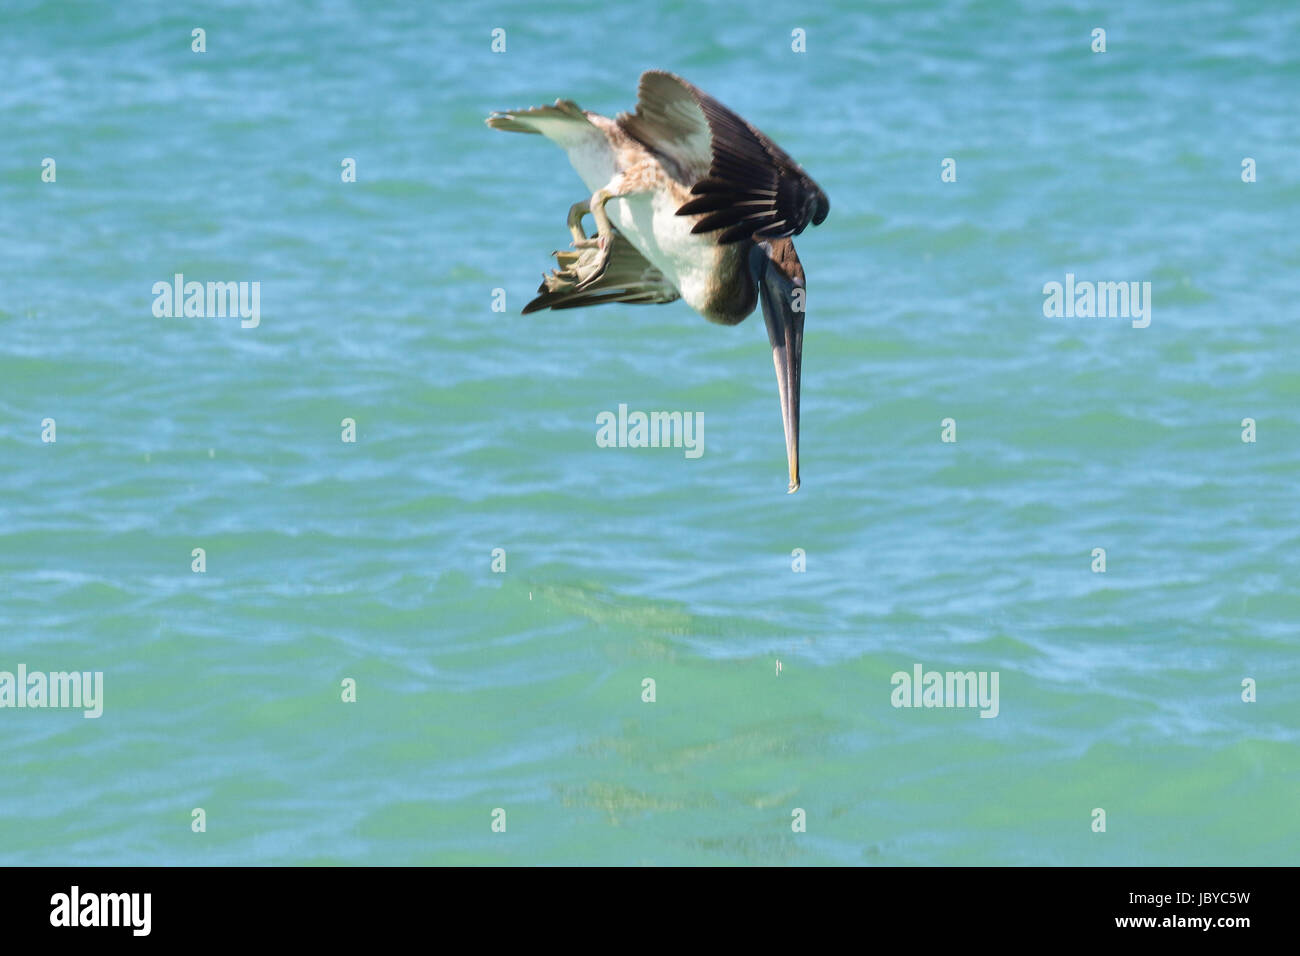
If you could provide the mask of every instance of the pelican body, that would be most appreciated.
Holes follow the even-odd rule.
[[[711,322],[733,325],[743,321],[761,301],[773,352],[787,448],[790,493],[799,488],[799,407],[805,276],[790,237],[825,220],[830,203],[815,182],[769,138],[686,80],[664,71],[647,71],[641,76],[636,110],[612,119],[582,110],[570,100],[526,110],[494,113],[486,122],[495,129],[542,134],[563,148],[591,196],[571,206],[568,222],[575,250],[555,253],[560,269],[552,271],[523,312],[571,308],[608,302],[665,303],[681,299]],[[588,238],[581,225],[589,213],[598,233]]]

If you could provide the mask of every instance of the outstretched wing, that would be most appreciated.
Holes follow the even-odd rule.
[[[595,247],[576,251],[566,250],[554,253],[561,268],[546,276],[538,290],[542,294],[524,306],[523,314],[545,309],[567,309],[612,302],[635,304],[654,304],[671,302],[680,297],[678,290],[616,229],[612,229],[607,252]]]
[[[723,105],[682,78],[664,71],[645,71],[640,80],[636,113],[621,113],[616,120],[627,133],[665,159],[668,170],[697,197],[678,208],[677,215],[702,215],[691,231],[695,234],[723,229],[716,241],[721,245],[747,239],[773,239],[800,234],[809,223],[820,224],[829,212],[829,200],[820,188],[793,159],[765,135]]]

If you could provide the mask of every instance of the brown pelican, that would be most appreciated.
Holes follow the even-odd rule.
[[[568,222],[577,252],[555,252],[560,269],[547,276],[525,313],[545,308],[564,309],[609,302],[664,303],[680,298],[710,321],[732,326],[744,320],[761,300],[772,350],[779,390],[789,469],[789,493],[799,488],[799,406],[805,287],[804,273],[790,237],[827,218],[829,199],[797,163],[760,131],[684,79],[656,69],[641,75],[636,110],[611,119],[581,109],[571,100],[557,99],[554,105],[492,114],[485,122],[495,129],[542,134],[561,146],[592,195],[571,207]],[[585,236],[581,220],[590,213],[598,232],[593,238]]]

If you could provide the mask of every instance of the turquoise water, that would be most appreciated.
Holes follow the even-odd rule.
[[[1300,856],[1300,535],[1298,313],[1300,11],[1294,4],[838,3],[764,15],[748,4],[663,3],[651,14],[574,4],[220,4],[199,14],[153,5],[10,0],[0,38],[0,561],[0,669],[103,671],[104,713],[0,708],[0,862],[8,864],[1284,864]],[[678,71],[773,135],[830,195],[830,219],[797,240],[809,280],[800,493],[789,497],[775,384],[762,320],[712,327],[680,303],[521,315],[583,189],[561,152],[540,138],[489,131],[487,113],[567,97],[606,115],[632,107],[641,69]],[[618,407],[702,412],[706,450],[597,448],[595,418]],[[999,712],[891,707],[891,674],[924,669],[999,673]],[[228,318],[154,317],[153,283],[187,280],[261,282],[260,326]],[[1044,283],[1149,280],[1152,319],[1044,317]],[[1107,53],[1091,52],[1093,27],[1107,29]],[[807,53],[790,52],[792,29],[806,30]],[[192,28],[205,28],[207,53],[191,52]],[[1242,158],[1256,160],[1258,182],[1242,183]]]

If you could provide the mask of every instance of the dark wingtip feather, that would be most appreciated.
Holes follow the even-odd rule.
[[[780,220],[753,231],[753,238],[758,239],[769,239],[786,238],[792,235],[798,235],[801,230],[792,230],[785,220]]]
[[[829,201],[823,192],[819,194],[819,202],[814,213],[812,223],[816,226],[822,224],[829,214]]]
[[[719,245],[726,245],[746,239],[750,238],[751,230],[744,222],[729,229],[720,236],[717,240]]]
[[[677,210],[676,215],[688,215],[708,213],[726,208],[731,201],[731,196],[715,195],[708,195],[687,202]]]

